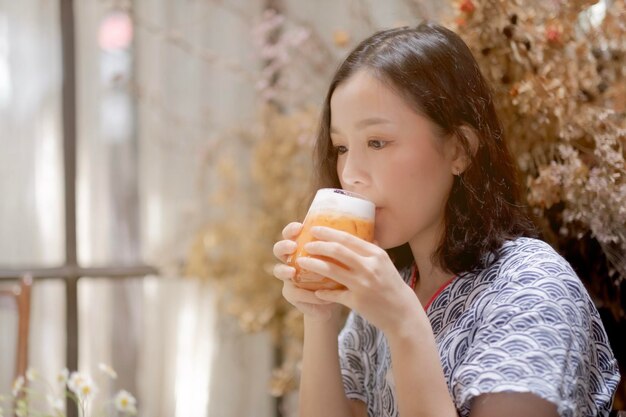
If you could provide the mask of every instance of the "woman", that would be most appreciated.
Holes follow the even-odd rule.
[[[332,80],[325,102],[316,148],[318,186],[342,188],[362,195],[376,203],[375,244],[329,228],[313,229],[317,241],[306,245],[307,253],[333,258],[348,268],[310,256],[298,259],[300,267],[343,284],[348,289],[309,291],[295,287],[291,280],[295,270],[284,263],[294,250],[301,223],[290,223],[283,231],[284,240],[276,243],[273,252],[283,263],[276,266],[273,275],[284,281],[283,296],[304,313],[305,334],[300,394],[300,416],[535,416],[583,416],[608,415],[619,378],[617,366],[596,309],[569,264],[544,242],[533,238],[533,228],[520,205],[514,165],[507,150],[490,92],[469,49],[455,33],[435,24],[381,31],[361,43],[344,61]],[[352,310],[339,336],[341,305]]]

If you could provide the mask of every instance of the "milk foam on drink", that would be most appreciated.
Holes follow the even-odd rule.
[[[375,205],[371,202],[355,194],[338,189],[320,189],[317,193],[306,216],[301,233],[296,240],[298,246],[295,253],[287,262],[297,270],[293,281],[296,286],[310,290],[327,289],[340,289],[344,287],[333,280],[304,270],[295,262],[299,256],[309,256],[304,249],[304,244],[315,240],[311,235],[310,229],[314,226],[326,226],[349,233],[367,241],[373,241],[374,235],[374,227]],[[325,260],[345,268],[340,262],[321,256],[314,257]]]
[[[373,220],[375,213],[375,205],[371,202],[355,194],[339,189],[320,189],[317,192],[306,216],[322,213],[328,213],[343,214],[355,217],[369,220]]]

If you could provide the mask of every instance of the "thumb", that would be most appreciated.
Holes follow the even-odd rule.
[[[345,295],[347,294],[347,290],[315,290],[315,296],[321,300],[326,301],[333,302],[345,305]]]

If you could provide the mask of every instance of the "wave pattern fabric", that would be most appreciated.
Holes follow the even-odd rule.
[[[461,417],[469,416],[472,399],[482,394],[504,392],[521,392],[532,393],[555,404],[561,417],[607,416],[612,406],[612,399],[619,380],[619,371],[598,313],[583,285],[568,263],[547,244],[539,240],[528,238],[520,238],[503,244],[497,259],[487,269],[474,273],[461,274],[439,293],[427,309],[450,393]],[[339,338],[340,361],[344,386],[348,398],[366,402],[369,417],[398,417],[390,350],[384,334],[355,312],[351,312]],[[410,269],[402,272],[406,283],[410,278]]]

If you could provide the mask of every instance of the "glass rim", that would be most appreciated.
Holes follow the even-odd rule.
[[[332,192],[338,194],[345,195],[351,197],[357,198],[368,202],[373,202],[364,196],[360,194],[350,191],[339,188],[332,188],[329,187],[325,188],[321,188],[317,190],[317,192],[321,191],[325,191]]]

